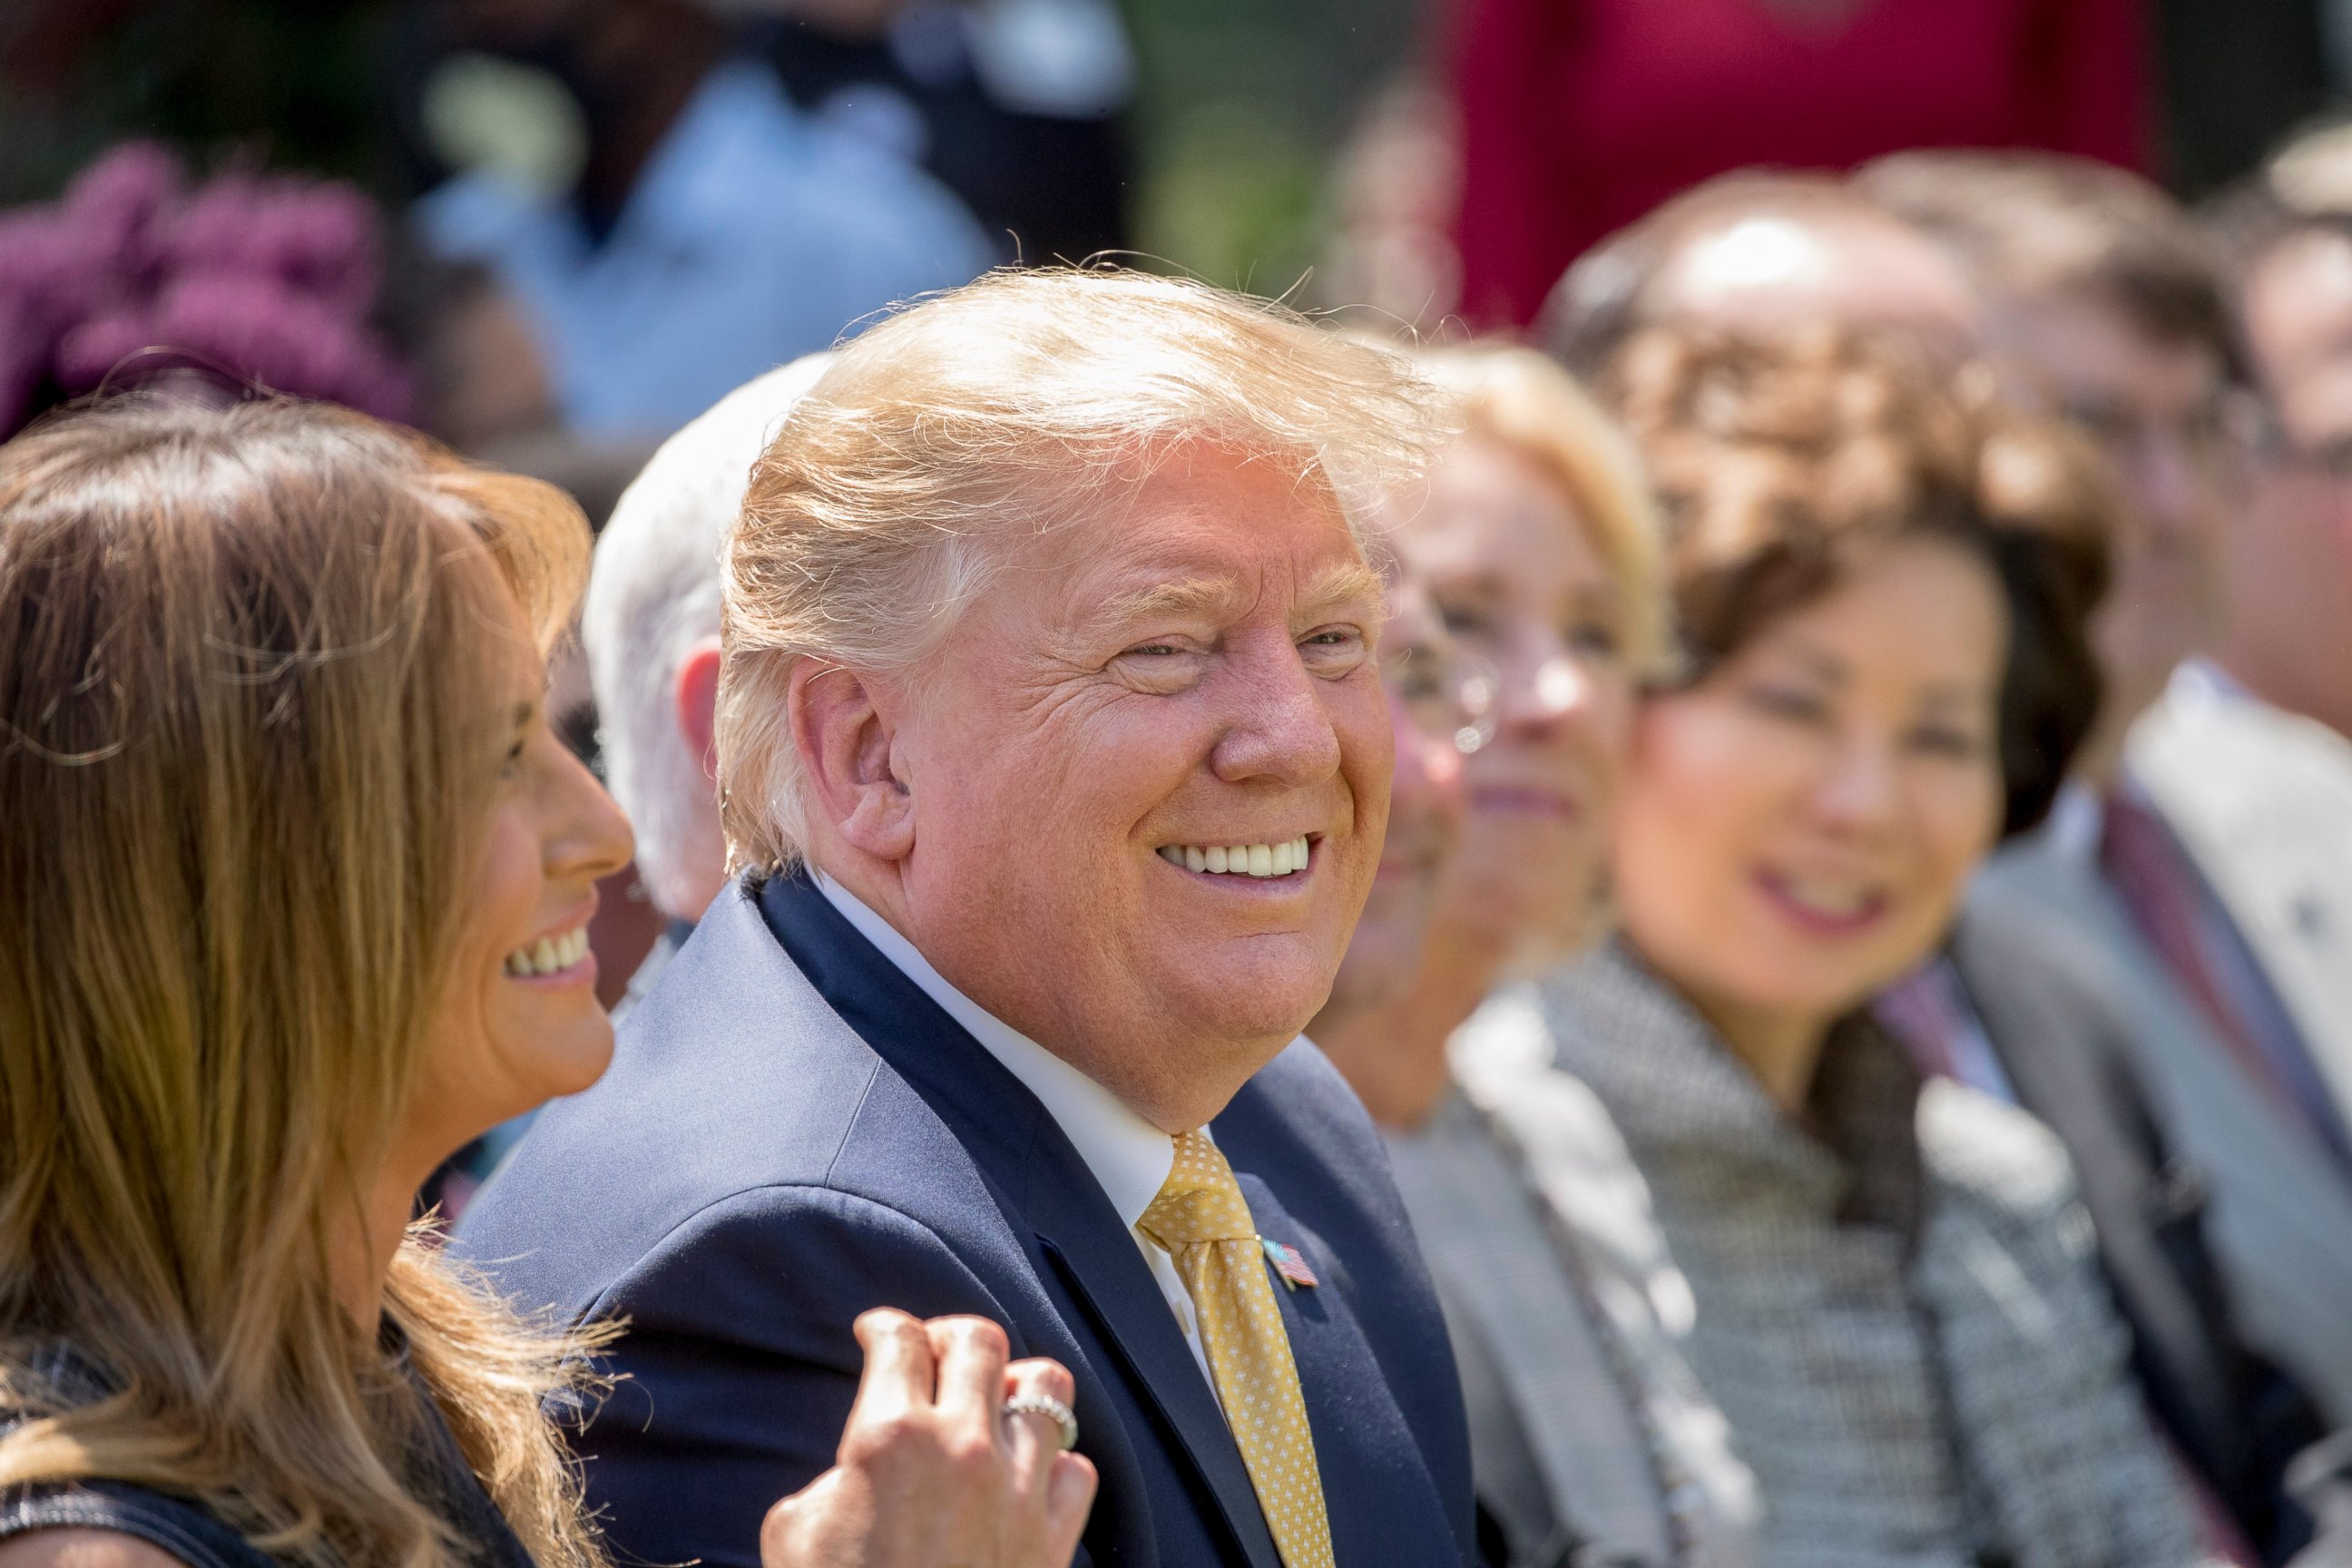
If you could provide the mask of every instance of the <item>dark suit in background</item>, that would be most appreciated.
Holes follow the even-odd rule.
[[[799,878],[730,889],[623,1025],[614,1066],[593,1090],[551,1107],[467,1215],[457,1244],[522,1305],[629,1323],[612,1362],[625,1380],[578,1435],[590,1496],[623,1562],[755,1568],[763,1511],[831,1464],[861,1364],[850,1323],[871,1306],[987,1316],[1006,1327],[1014,1356],[1054,1356],[1075,1375],[1081,1444],[1102,1475],[1081,1563],[1279,1568],[1251,1482],[1217,1403],[1135,1240],[1074,1148],[1033,1094]],[[1349,1565],[1460,1563],[1471,1556],[1471,1486],[1465,1420],[1444,1327],[1372,1127],[1350,1091],[1311,1046],[1298,1044],[1257,1073],[1212,1126],[1264,1235],[1304,1251],[1320,1288],[1276,1290],[1306,1398],[1338,1561]]]
[[[2133,1334],[2133,1364],[2152,1414],[2266,1563],[2282,1563],[2311,1539],[2311,1518],[2286,1492],[2286,1471],[2295,1456],[2326,1435],[2321,1415],[2293,1379],[2242,1341],[2202,1227],[2208,1194],[2202,1174],[2168,1146],[2129,1045],[2131,1010],[2116,990],[2122,977],[2085,931],[2051,905],[2006,897],[1997,879],[1990,896],[1976,898],[1957,929],[1949,953],[1970,1004],[2021,1106],[2052,1128],[2065,1144],[2096,1231],[2102,1265]]]

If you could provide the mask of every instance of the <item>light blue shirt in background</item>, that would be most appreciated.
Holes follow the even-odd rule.
[[[765,66],[739,59],[713,70],[649,160],[610,236],[594,245],[571,204],[488,171],[452,179],[420,202],[416,216],[426,246],[441,258],[485,264],[532,324],[562,416],[574,431],[600,437],[657,437],[683,425],[732,389],[782,363],[830,345],[892,302],[972,279],[996,260],[975,220],[953,195],[905,161],[798,113]]]

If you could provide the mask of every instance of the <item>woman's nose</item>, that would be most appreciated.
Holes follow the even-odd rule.
[[[585,765],[567,752],[555,785],[558,795],[547,844],[548,872],[551,876],[593,880],[613,873],[627,864],[634,854],[634,835],[626,816]]]
[[[1500,719],[1505,727],[1544,729],[1569,719],[1589,705],[1592,691],[1591,676],[1567,649],[1552,640],[1549,647],[1529,650],[1517,661],[1517,668],[1506,674]]]
[[[1901,795],[1894,744],[1882,737],[1853,735],[1836,748],[1811,796],[1815,814],[1824,824],[1846,831],[1865,831],[1884,826],[1897,814]]]

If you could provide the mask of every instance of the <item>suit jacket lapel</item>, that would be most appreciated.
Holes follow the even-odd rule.
[[[1254,1568],[1280,1568],[1279,1559],[1244,1461],[1208,1383],[1185,1343],[1165,1299],[1125,1227],[1108,1215],[1119,1242],[1100,1236],[1090,1217],[1071,1212],[1082,1205],[1039,1204],[1037,1239],[1065,1286],[1121,1362],[1174,1440],[1191,1457],[1233,1532],[1234,1541]],[[1063,1189],[1073,1196],[1109,1208],[1097,1190]],[[1076,1245],[1065,1245],[1064,1237],[1089,1238]]]
[[[1221,1410],[1133,1237],[1070,1142],[1026,1087],[861,936],[807,880],[798,877],[771,880],[760,897],[769,925],[820,994],[945,1121],[1009,1207],[1008,1219],[1029,1229],[1050,1265],[1165,1426],[1172,1445],[1189,1457],[1233,1532],[1234,1543],[1254,1568],[1282,1568],[1251,1481]]]

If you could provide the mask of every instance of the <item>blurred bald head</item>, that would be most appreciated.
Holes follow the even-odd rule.
[[[1538,329],[1549,352],[1583,377],[1597,378],[1620,344],[1644,327],[1668,322],[1713,326],[1740,332],[1776,333],[1820,322],[1901,332],[1937,360],[1957,363],[1973,350],[1978,328],[1978,300],[1963,269],[1943,248],[1837,177],[1747,172],[1722,176],[1681,195],[1597,247],[1569,269],[1548,302]]]

